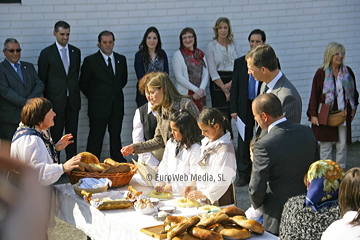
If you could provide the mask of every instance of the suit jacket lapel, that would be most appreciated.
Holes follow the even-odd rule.
[[[60,54],[56,44],[55,42],[52,46],[52,54],[57,62],[58,62],[58,64],[62,65],[62,67],[63,75],[66,77],[67,76],[65,70]]]
[[[109,69],[107,65],[107,63],[105,63],[105,61],[102,54],[101,54],[100,50],[99,50],[96,55],[96,59],[98,63],[106,72],[110,73]]]
[[[115,75],[117,78],[120,73],[120,71],[121,63],[120,65],[121,61],[120,59],[114,52],[115,64]]]
[[[24,83],[21,79],[20,77],[10,63],[5,59],[3,62],[3,64],[5,67],[13,76],[14,77],[18,80],[17,81],[24,85]],[[23,65],[21,62],[21,67],[23,71]],[[24,76],[24,72],[23,75],[24,80],[25,80]]]
[[[278,96],[278,93],[281,89],[285,80],[285,78],[284,73],[279,80],[278,80],[274,86],[273,90],[270,92],[272,92],[276,95]]]
[[[76,59],[75,58],[75,52],[74,48],[70,45],[68,43],[69,55],[70,60],[69,67],[69,72],[70,70],[70,69],[73,65],[74,64]]]

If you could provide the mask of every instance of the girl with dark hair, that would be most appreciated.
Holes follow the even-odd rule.
[[[331,224],[322,235],[322,240],[345,239],[349,240],[356,239],[360,239],[360,169],[358,166],[347,171],[340,185],[339,190],[339,203],[341,211],[341,219]]]
[[[206,103],[205,90],[207,86],[209,78],[209,74],[208,70],[205,56],[204,52],[197,48],[197,37],[194,29],[187,27],[182,30],[179,36],[180,46],[179,50],[175,52],[172,60],[172,64],[175,77],[176,81],[175,84],[179,92],[184,95],[189,95],[192,99],[201,112],[202,108]]]
[[[222,206],[236,204],[235,193],[233,186],[233,182],[236,176],[236,161],[234,148],[231,140],[232,138],[232,131],[230,123],[221,113],[220,111],[214,108],[209,108],[207,107],[203,109],[198,118],[198,125],[201,130],[203,135],[205,136],[201,143],[201,154],[198,162],[196,182],[196,190],[194,190],[194,184],[193,184],[185,189],[184,194],[189,200],[196,199],[201,199],[204,203]]]
[[[195,170],[197,167],[197,161],[200,154],[200,150],[201,132],[194,117],[186,109],[182,109],[170,115],[170,129],[172,134],[170,139],[167,141],[163,158],[159,166],[158,174],[160,182],[157,183],[155,187],[156,191],[160,192],[165,191],[170,191],[182,193],[185,186],[187,186],[191,181],[192,176],[196,174]],[[177,180],[176,176],[186,176],[186,179]],[[167,179],[166,176],[174,176],[170,179]]]
[[[168,59],[165,51],[161,48],[162,46],[160,35],[158,29],[154,27],[149,27],[146,31],[143,37],[142,41],[139,46],[139,51],[135,55],[135,59],[134,66],[135,70],[138,80],[136,88],[137,89],[136,96],[136,101],[138,108],[144,104],[148,102],[145,96],[139,92],[138,87],[139,82],[141,78],[145,75],[150,72],[165,72],[169,75]]]

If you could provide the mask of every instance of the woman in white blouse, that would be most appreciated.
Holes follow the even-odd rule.
[[[231,119],[229,107],[230,93],[232,78],[232,73],[235,59],[240,57],[240,47],[235,44],[229,19],[224,17],[217,18],[217,20],[213,28],[215,35],[214,40],[208,44],[206,52],[210,75],[212,81],[210,81],[210,90],[212,101],[212,107],[219,109],[229,121]]]
[[[206,60],[204,52],[197,48],[197,37],[194,29],[187,27],[182,30],[179,36],[180,44],[179,50],[175,52],[172,60],[172,64],[174,73],[176,80],[175,85],[180,94],[185,95],[189,95],[192,99],[200,112],[206,103],[205,90],[207,86],[209,78],[209,74]]]
[[[55,145],[52,140],[49,129],[54,125],[54,118],[56,115],[52,108],[51,102],[45,98],[33,98],[28,100],[22,110],[21,117],[21,122],[13,137],[11,147],[11,157],[18,159],[36,169],[39,175],[38,180],[42,186],[50,186],[58,180],[64,172],[68,172],[77,167],[81,159],[81,156],[74,156],[63,164],[58,164],[58,152],[64,149],[73,142],[72,138],[72,134],[65,134]],[[49,227],[53,227],[55,222],[53,217],[49,219]],[[55,210],[53,207],[50,213],[54,214]],[[43,206],[47,208],[51,206]]]

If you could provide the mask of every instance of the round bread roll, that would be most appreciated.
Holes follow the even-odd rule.
[[[257,233],[262,234],[264,233],[264,228],[260,223],[256,221],[251,219],[247,219],[246,217],[242,216],[236,216],[229,218],[231,221],[244,228],[249,229],[249,230]]]
[[[82,153],[77,154],[81,156],[81,162],[89,164],[87,163],[93,163],[97,164],[101,162],[99,160],[96,156],[89,152],[80,152]]]

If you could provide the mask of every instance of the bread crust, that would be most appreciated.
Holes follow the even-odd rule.
[[[80,152],[82,153],[77,154],[81,156],[81,162],[88,163],[86,164],[90,163],[94,163],[96,164],[100,163],[99,159],[93,154],[89,152]]]
[[[241,209],[237,207],[233,206],[229,207],[227,207],[222,209],[217,212],[216,212],[215,216],[217,216],[221,214],[225,214],[229,216],[230,217],[236,216],[238,215],[242,216],[246,216],[244,211]]]
[[[188,233],[192,235],[193,236],[197,237],[201,239],[210,240],[222,240],[223,238],[224,237],[220,234],[216,232],[209,230],[206,229],[198,226],[194,226],[196,227],[190,227],[192,228],[188,229]]]
[[[97,173],[99,172],[97,171],[92,167],[88,164],[83,162],[79,162],[79,166],[80,165],[84,168],[86,172]]]
[[[120,164],[116,166],[111,166],[107,167],[104,171],[101,172],[103,173],[123,173],[130,172],[131,168],[127,165],[124,165]]]
[[[187,220],[179,223],[172,227],[167,233],[167,240],[171,240],[172,239],[176,236],[183,233],[189,228],[196,225],[200,220],[200,218],[196,216],[192,216]]]
[[[256,221],[251,219],[247,219],[246,217],[242,216],[236,216],[229,218],[232,222],[244,228],[249,229],[249,230],[257,233],[262,234],[264,233],[264,228],[260,223]]]

